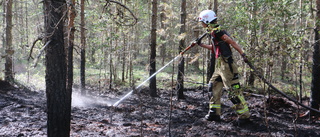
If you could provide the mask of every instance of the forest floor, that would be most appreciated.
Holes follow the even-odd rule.
[[[159,97],[154,98],[148,97],[148,89],[143,89],[136,92],[116,107],[109,106],[122,96],[128,91],[117,92],[111,91],[98,94],[94,92],[90,95],[84,96],[80,96],[77,92],[73,93],[71,129],[70,135],[73,137],[92,136],[128,137],[149,136],[153,137],[158,136],[187,137],[207,137],[224,136],[228,137],[249,136],[271,136],[282,137],[286,136],[307,137],[311,137],[320,136],[320,122],[316,121],[310,122],[308,117],[300,117],[298,116],[308,110],[300,109],[295,104],[281,97],[272,96],[268,99],[261,95],[245,93],[251,113],[251,122],[246,125],[238,126],[234,124],[236,117],[235,113],[231,110],[232,103],[226,99],[225,94],[223,100],[223,113],[221,122],[207,121],[203,118],[207,113],[208,109],[208,95],[201,90],[197,89],[189,89],[185,91],[185,99],[178,101],[174,93],[172,98],[172,92],[167,90],[158,90]],[[46,132],[47,128],[46,123],[47,118],[46,113],[46,97],[44,91],[30,91],[16,88],[0,81],[0,136],[16,137],[27,136],[37,137],[38,136],[46,136]]]

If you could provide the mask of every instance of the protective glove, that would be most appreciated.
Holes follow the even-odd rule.
[[[202,38],[197,38],[196,40],[196,44],[200,45],[201,43]]]
[[[248,63],[249,62],[248,58],[247,58],[245,53],[241,54],[241,55],[245,63]]]
[[[206,36],[209,34],[207,33],[202,34],[199,38],[198,38],[194,41],[196,41],[196,44],[200,45],[201,44],[201,40]]]

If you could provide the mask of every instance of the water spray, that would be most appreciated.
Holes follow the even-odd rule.
[[[152,78],[160,72],[170,64],[177,59],[182,56],[183,56],[183,54],[195,45],[196,45],[195,42],[196,43],[200,43],[198,42],[202,40],[202,38],[204,38],[207,34],[208,33],[204,33],[204,34],[200,36],[200,37],[196,39],[194,43],[194,42],[185,49],[177,56],[161,68],[157,71],[154,73],[148,78],[140,84],[134,89],[129,92],[124,96],[121,98],[111,106],[115,107],[118,106],[121,102],[132,94],[134,90],[138,89],[139,88]]]
[[[180,55],[177,56],[161,68],[156,72],[154,73],[148,78],[140,84],[133,90],[132,90],[129,92],[119,100],[112,105],[115,106],[116,106],[125,99],[132,94],[134,90],[139,88],[143,85],[153,77],[160,72],[170,64],[174,61],[180,57]]]

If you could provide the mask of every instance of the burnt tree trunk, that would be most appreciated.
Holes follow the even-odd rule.
[[[315,36],[315,40],[313,56],[312,74],[311,93],[311,107],[315,109],[319,109],[320,93],[320,55],[320,48],[319,50],[320,45],[319,40],[320,42],[320,37],[319,33],[320,29],[320,22],[319,24],[320,18],[320,0],[318,0],[316,1],[317,9],[316,22]],[[309,113],[312,115],[314,115],[314,113]]]
[[[45,40],[47,46],[45,50],[46,52],[45,59],[46,57],[46,78],[45,76],[46,84],[47,110],[47,135],[50,137],[66,137],[70,135],[70,128],[71,106],[71,93],[66,90],[66,69],[67,71],[66,62],[66,57],[64,43],[64,33],[63,29],[64,25],[64,14],[66,10],[66,4],[65,0],[44,0],[44,25],[46,35]]]
[[[75,11],[75,0],[70,0],[69,2],[70,4],[68,6],[68,52],[67,59],[68,57],[67,70],[67,88],[68,92],[72,93],[73,79],[73,57],[74,39],[74,35],[75,31],[74,22],[76,14]]]
[[[150,57],[150,67],[149,74],[150,76],[154,74],[156,71],[156,48],[157,40],[156,42],[157,35],[156,37],[157,19],[157,0],[153,0],[152,3],[152,13],[151,36],[151,41],[150,46],[151,50]],[[157,96],[156,88],[157,90],[156,81],[156,76],[155,76],[150,79],[150,81],[149,86],[150,90],[149,92],[150,96],[155,97]]]
[[[177,85],[178,95],[177,93],[178,99],[182,99],[186,98],[184,96],[183,89],[184,91],[184,66],[185,62],[184,61],[184,57],[181,57],[180,64],[179,62],[178,68]],[[182,0],[181,3],[181,18],[180,23],[182,24],[180,28],[180,34],[182,34],[186,32],[186,25],[185,27],[186,21],[186,0]],[[185,38],[182,38],[179,42],[179,54],[185,47]]]
[[[86,40],[85,25],[85,17],[84,19],[85,15],[84,10],[85,7],[84,0],[81,0],[81,5],[80,3],[81,10],[80,14],[81,18],[81,25],[80,23],[81,29],[80,36],[81,38],[81,44],[80,57],[81,55],[80,64],[80,76],[81,90],[81,94],[84,95],[86,94],[85,87],[85,66],[86,62],[85,55]]]

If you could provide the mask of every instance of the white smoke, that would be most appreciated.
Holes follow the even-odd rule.
[[[78,92],[73,92],[72,95],[72,107],[87,107],[104,106],[111,106],[113,103],[113,101],[112,101],[107,98],[100,97],[96,97],[88,95],[82,95]]]

